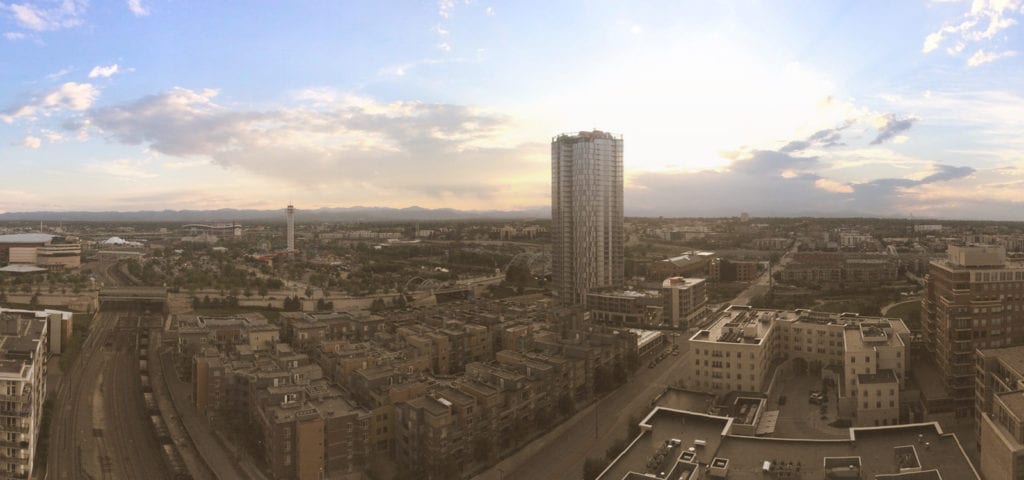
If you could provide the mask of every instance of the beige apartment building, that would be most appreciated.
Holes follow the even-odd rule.
[[[694,361],[685,379],[688,388],[721,395],[732,391],[761,392],[767,389],[773,374],[772,366],[784,359],[802,363],[812,370],[824,369],[823,375],[834,378],[839,389],[839,413],[854,419],[855,426],[875,426],[897,424],[899,420],[900,402],[899,391],[904,386],[906,366],[906,346],[902,338],[910,333],[902,320],[820,312],[799,309],[794,311],[760,310],[747,306],[730,306],[708,327],[697,332],[691,339],[689,354]]]

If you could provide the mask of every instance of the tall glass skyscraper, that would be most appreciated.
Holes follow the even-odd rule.
[[[622,285],[624,273],[623,248],[623,143],[622,136],[596,131],[560,135],[552,139],[552,200],[553,278],[556,298],[561,305],[582,305],[589,289]]]

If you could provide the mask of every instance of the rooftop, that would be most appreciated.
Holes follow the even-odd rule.
[[[829,478],[826,469],[854,465],[853,458],[859,459],[859,478],[929,479],[938,474],[947,479],[980,479],[955,435],[943,433],[939,424],[933,423],[850,429],[850,438],[840,440],[802,439],[781,439],[732,435],[727,433],[734,419],[658,407],[641,424],[642,432],[598,479],[603,480],[621,480],[631,473],[635,475],[650,474],[647,478],[670,479],[674,476],[670,469],[678,458],[692,452],[693,463],[709,464],[715,459],[728,459],[728,479],[733,480],[763,480],[766,461],[774,468],[800,468],[801,478]],[[921,470],[909,476],[896,476],[909,457],[908,452],[913,452]],[[672,447],[673,439],[678,440],[678,446]]]
[[[53,235],[38,233],[24,233],[22,234],[16,234],[0,235],[0,244],[47,243],[51,242],[56,237]]]
[[[662,284],[662,288],[688,288],[701,283],[705,282],[705,278],[693,278],[675,277],[671,277],[664,280]]]

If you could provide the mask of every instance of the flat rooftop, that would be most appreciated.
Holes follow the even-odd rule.
[[[971,464],[955,435],[943,432],[937,423],[931,423],[850,429],[850,438],[838,440],[810,439],[786,439],[732,435],[726,432],[732,425],[733,419],[676,410],[665,409],[658,407],[641,424],[642,432],[598,478],[602,480],[619,480],[625,478],[669,479],[675,458],[692,451],[695,463],[707,464],[717,458],[728,459],[728,479],[733,480],[763,480],[767,478],[763,470],[765,462],[795,464],[801,467],[801,478],[826,478],[826,459],[860,458],[860,479],[884,478],[922,480],[936,478],[967,480],[980,480],[980,476]],[[900,476],[900,453],[912,450],[916,454],[921,470],[910,476]],[[673,439],[679,440],[679,447],[669,447]],[[627,477],[631,475],[649,475],[645,477]]]
[[[695,341],[706,341],[726,343],[758,344],[762,342],[776,320],[784,319],[793,320],[798,319],[798,314],[794,312],[775,310],[759,310],[741,306],[731,306],[721,313],[708,329],[698,331],[690,340]]]

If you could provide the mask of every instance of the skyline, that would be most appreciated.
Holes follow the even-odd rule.
[[[755,2],[619,5],[609,2],[568,3],[457,1],[409,3],[399,16],[387,6],[305,3],[232,9],[230,5],[136,0],[104,3],[68,0],[0,2],[0,157],[7,181],[0,185],[0,211],[277,208],[291,201],[306,208],[369,206],[512,210],[542,207],[550,203],[550,138],[560,133],[599,128],[625,137],[625,214],[679,216],[828,214],[1024,220],[1017,207],[1024,196],[1024,59],[1019,55],[1024,4],[1019,0],[765,4]]]

